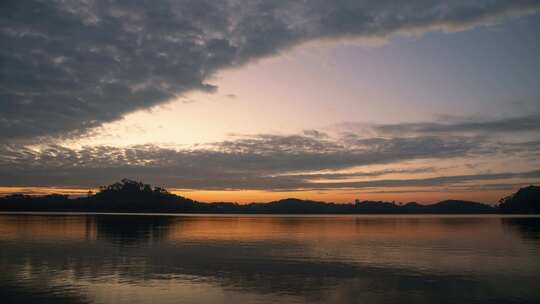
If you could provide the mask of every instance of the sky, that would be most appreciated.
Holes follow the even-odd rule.
[[[198,200],[249,202],[274,200],[289,197],[350,203],[356,199],[432,202],[452,198],[494,203],[523,186],[540,183],[540,15],[540,1],[515,0],[441,1],[289,1],[198,0],[122,1],[118,0],[44,1],[2,1],[0,8],[0,194],[18,193],[41,194],[56,192],[79,195],[127,177],[167,188],[172,192]]]

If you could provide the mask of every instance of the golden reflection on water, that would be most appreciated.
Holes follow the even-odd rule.
[[[501,230],[505,228],[499,217],[409,216],[318,216],[294,217],[262,216],[187,216],[183,217],[171,216],[158,216],[158,221],[145,221],[145,215],[102,215],[98,217],[82,215],[0,215],[0,239],[70,240],[81,240],[96,239],[101,229],[107,230],[99,224],[106,221],[109,230],[115,230],[120,234],[125,230],[140,231],[143,235],[151,230],[161,230],[163,239],[168,240],[194,239],[227,240],[295,239],[308,240],[313,239],[338,240],[343,241],[362,238],[371,239],[405,240],[410,239],[418,240],[427,239],[451,239],[467,233],[467,239],[477,241],[500,241]],[[134,223],[134,227],[125,227]]]
[[[0,275],[0,285],[12,287],[0,291],[30,302],[47,302],[42,297],[60,297],[67,303],[175,303],[181,300],[185,303],[255,303],[294,302],[307,303],[322,302],[352,303],[359,299],[370,302],[388,302],[387,288],[394,290],[389,302],[407,299],[416,302],[464,301],[462,289],[475,293],[479,300],[496,300],[505,302],[509,299],[533,300],[540,299],[540,292],[532,288],[540,278],[540,236],[537,219],[502,218],[497,216],[477,217],[399,216],[307,216],[303,217],[263,216],[203,216],[77,215],[7,215],[0,215],[0,265],[4,271]],[[422,296],[413,299],[414,294]]]
[[[15,240],[31,239],[40,241],[49,240],[53,241],[57,240],[89,240],[96,239],[97,231],[94,218],[82,216],[58,216],[36,215],[0,215],[0,239],[6,240],[10,239]]]

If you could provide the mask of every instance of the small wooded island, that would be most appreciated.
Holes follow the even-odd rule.
[[[428,205],[423,205],[413,202],[402,204],[379,201],[363,201],[352,204],[340,204],[290,198],[266,203],[258,203],[242,204],[226,202],[207,203],[195,201],[184,197],[173,194],[162,188],[127,179],[108,186],[100,187],[99,192],[83,197],[70,198],[66,195],[53,194],[42,196],[35,196],[16,194],[0,197],[0,211],[53,212],[110,212],[133,213],[223,213],[270,214],[494,214],[498,213],[509,214],[540,214],[540,186],[530,186],[520,189],[515,193],[500,200],[500,204],[496,206],[475,202],[458,200],[448,200]]]

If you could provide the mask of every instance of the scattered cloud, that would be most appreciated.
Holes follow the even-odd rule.
[[[425,136],[385,138],[381,137],[361,138],[349,135],[341,137],[320,136],[321,132],[305,132],[301,134],[285,135],[274,135],[264,134],[240,137],[233,140],[211,143],[190,148],[177,149],[148,145],[127,147],[93,146],[76,149],[55,145],[32,148],[15,145],[5,145],[0,148],[0,184],[7,186],[70,186],[91,187],[128,177],[176,188],[224,190],[253,189],[276,190],[365,188],[380,187],[430,187],[484,181],[497,181],[507,179],[540,179],[540,171],[534,170],[527,172],[494,172],[467,174],[448,174],[439,161],[466,158],[472,156],[488,157],[500,153],[521,153],[527,155],[533,152],[529,143],[514,144],[511,151],[487,149],[493,143],[482,137],[468,136]],[[427,160],[428,166],[403,168],[402,161]],[[383,170],[359,171],[353,168],[382,164]]]
[[[320,131],[311,129],[312,130],[304,130],[303,133],[306,136],[316,138],[327,138],[328,136],[329,135],[325,133]]]

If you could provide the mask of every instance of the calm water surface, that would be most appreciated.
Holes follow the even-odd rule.
[[[0,214],[0,303],[316,303],[540,303],[540,218],[403,216],[325,216],[321,217],[221,216],[97,215],[26,215]]]

